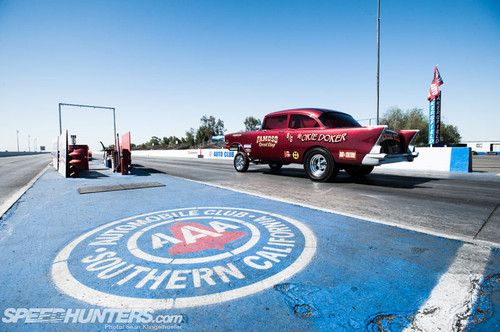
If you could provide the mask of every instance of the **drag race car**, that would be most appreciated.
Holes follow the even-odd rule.
[[[419,130],[402,130],[398,132],[387,129],[388,126],[363,127],[351,116],[345,113],[330,110],[314,108],[305,108],[280,111],[269,114],[265,116],[260,130],[250,132],[234,133],[225,135],[225,148],[237,152],[234,158],[234,168],[239,172],[246,172],[251,162],[257,164],[268,164],[273,171],[279,171],[283,165],[294,163],[303,164],[305,171],[312,181],[327,181],[334,178],[342,168],[350,175],[355,177],[368,175],[376,166],[387,163],[406,161],[412,161],[418,154],[412,144]]]

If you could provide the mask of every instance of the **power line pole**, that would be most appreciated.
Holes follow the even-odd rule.
[[[17,136],[17,151],[20,152],[19,143],[19,130],[16,130]]]
[[[377,68],[376,81],[377,79],[376,88],[376,101],[377,121],[376,123],[378,126],[379,122],[379,113],[380,91],[380,20],[381,4],[381,0],[378,0],[378,5],[377,26]]]
[[[30,135],[28,135],[28,152],[31,152],[30,143]]]

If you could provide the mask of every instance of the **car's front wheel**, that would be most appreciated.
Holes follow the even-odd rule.
[[[339,172],[339,168],[336,166],[332,156],[327,150],[319,148],[315,148],[308,153],[305,159],[304,164],[304,168],[307,174],[311,180],[320,182],[324,182],[334,178]]]
[[[362,165],[360,166],[350,166],[345,168],[345,170],[350,176],[355,177],[361,177],[365,176],[369,174],[373,171],[374,167],[375,166],[366,166]]]
[[[245,172],[248,170],[249,164],[249,160],[247,156],[243,153],[242,152],[238,152],[235,156],[233,162],[234,167],[237,172]]]
[[[269,163],[269,166],[271,170],[276,171],[280,170],[281,169],[283,165],[279,163]]]

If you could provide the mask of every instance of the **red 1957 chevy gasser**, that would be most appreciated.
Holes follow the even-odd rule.
[[[237,151],[234,160],[234,166],[237,172],[244,172],[248,169],[250,161],[257,164],[269,164],[271,169],[277,171],[284,165],[295,163],[303,164],[307,175],[314,181],[327,181],[335,177],[341,168],[352,176],[361,176],[368,175],[374,167],[382,164],[405,161],[412,161],[418,154],[412,144],[419,130],[402,130],[398,132],[388,130],[386,126],[366,127],[362,126],[348,114],[329,110],[313,108],[304,108],[275,112],[265,116],[260,130],[251,132],[235,133],[225,135],[225,147],[233,151]]]

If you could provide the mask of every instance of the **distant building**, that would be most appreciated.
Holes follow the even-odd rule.
[[[490,152],[500,152],[500,140],[495,140],[497,141],[466,141],[461,143],[466,144],[468,148],[469,146],[473,152],[481,152],[485,153]]]

